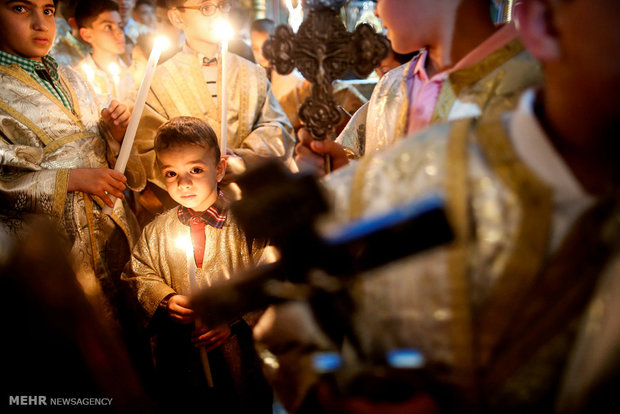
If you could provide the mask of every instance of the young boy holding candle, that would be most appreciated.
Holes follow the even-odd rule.
[[[89,85],[96,95],[99,102],[104,106],[113,98],[132,108],[135,101],[137,92],[129,68],[120,57],[125,53],[126,46],[118,4],[111,0],[94,1],[90,0],[80,0],[76,8],[75,18],[81,38],[92,47],[92,53],[90,53],[73,67]]]
[[[271,412],[271,392],[262,375],[257,357],[254,351],[250,327],[254,325],[258,315],[246,315],[241,319],[219,326],[201,326],[197,323],[189,298],[195,291],[194,283],[203,288],[226,279],[243,269],[270,259],[270,251],[263,243],[248,239],[231,216],[227,202],[218,186],[225,174],[226,159],[221,156],[216,135],[205,121],[195,117],[176,117],[159,127],[154,143],[156,159],[171,198],[180,205],[160,215],[145,227],[123,277],[134,292],[143,311],[146,323],[156,336],[154,352],[157,374],[157,383],[163,388],[158,393],[163,408],[178,407],[185,404],[189,407],[204,406],[211,412]],[[202,346],[208,350],[214,388],[208,388],[199,353]],[[178,240],[191,241],[193,254],[186,255],[185,247]]]
[[[185,34],[185,42],[181,51],[157,68],[151,87],[136,139],[136,145],[148,175],[150,198],[166,202],[165,182],[159,171],[153,149],[153,141],[157,128],[169,119],[178,116],[194,116],[205,120],[212,127],[219,138],[222,133],[221,121],[222,95],[227,101],[227,149],[222,151],[227,160],[225,176],[222,181],[223,191],[227,191],[226,184],[230,183],[252,163],[263,157],[277,157],[293,168],[292,153],[294,146],[291,125],[274,96],[264,70],[260,67],[232,53],[226,53],[227,73],[221,74],[222,55],[218,51],[221,31],[216,24],[225,18],[231,7],[229,3],[199,0],[170,0],[168,4],[168,16],[171,23]],[[222,91],[222,75],[226,77],[226,90]]]
[[[137,157],[131,157],[125,176],[109,168],[118,153],[130,115],[126,107],[114,100],[100,112],[87,86],[72,69],[58,65],[48,54],[55,35],[54,4],[48,0],[9,1],[1,0],[0,5],[0,181],[0,222],[4,230],[18,239],[29,230],[29,224],[35,216],[46,216],[58,225],[59,231],[69,242],[77,276],[89,295],[101,306],[111,322],[126,322],[120,290],[120,274],[139,235],[136,219],[124,201],[116,204],[112,215],[101,214],[103,205],[113,206],[109,196],[122,198],[126,186],[138,191],[145,185],[145,173]]]

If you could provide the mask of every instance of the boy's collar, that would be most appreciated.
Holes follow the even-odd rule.
[[[218,189],[218,198],[208,209],[201,213],[197,213],[190,209],[183,206],[179,206],[178,215],[179,220],[185,225],[190,226],[194,222],[203,222],[215,228],[220,229],[224,226],[228,213],[229,202],[225,199],[222,191]]]
[[[198,52],[190,47],[187,41],[187,40],[183,42],[182,51],[184,53],[198,56],[199,59],[202,64],[202,61],[205,57],[209,59],[214,58],[218,56],[218,55],[217,51],[214,56],[207,56]]]

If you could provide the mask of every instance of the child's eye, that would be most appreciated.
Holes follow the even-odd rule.
[[[55,13],[55,9],[45,9],[44,12],[44,14],[51,16],[53,16]]]
[[[172,178],[176,176],[176,172],[172,171],[168,171],[164,173],[165,178]]]
[[[104,28],[105,30],[110,31],[113,29],[112,25],[108,25],[110,24],[104,26]]]
[[[22,5],[17,5],[12,8],[15,12],[22,13],[27,11],[26,7]]]
[[[203,169],[199,167],[195,167],[190,170],[190,173],[195,174],[199,174],[204,171],[203,170]]]

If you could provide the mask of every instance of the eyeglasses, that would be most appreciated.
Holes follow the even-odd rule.
[[[230,12],[231,8],[231,4],[227,2],[222,2],[217,4],[211,3],[204,3],[200,5],[196,6],[181,6],[175,7],[180,10],[188,9],[197,10],[201,12],[205,16],[211,16],[215,14],[216,10],[219,9],[221,13],[226,13]]]

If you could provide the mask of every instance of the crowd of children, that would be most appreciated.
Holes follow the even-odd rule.
[[[611,401],[605,387],[618,383],[620,335],[616,327],[599,337],[601,324],[617,324],[618,269],[618,132],[620,73],[613,51],[619,44],[620,9],[616,0],[525,0],[517,9],[520,24],[493,25],[487,0],[377,0],[376,11],[387,31],[397,63],[382,62],[381,77],[367,104],[362,96],[349,108],[354,114],[335,141],[314,142],[295,116],[306,81],[296,78],[290,92],[277,93],[278,77],[263,58],[260,46],[273,30],[273,22],[263,18],[250,25],[254,56],[240,57],[250,46],[221,55],[216,21],[236,7],[228,1],[206,0],[0,0],[0,240],[21,241],[37,229],[33,217],[48,217],[68,246],[72,268],[87,297],[125,347],[145,391],[157,411],[203,408],[209,412],[272,413],[275,393],[290,412],[522,412],[531,408],[551,412],[581,412]],[[304,323],[287,330],[278,325],[290,315],[277,306],[270,309],[269,320],[259,311],[213,326],[205,325],[195,312],[191,298],[196,292],[234,277],[242,271],[277,260],[278,253],[267,241],[244,233],[229,206],[242,196],[235,182],[243,173],[267,159],[278,159],[292,174],[304,169],[322,176],[326,154],[335,170],[321,182],[334,205],[331,222],[344,224],[422,199],[429,192],[443,194],[456,242],[423,257],[410,257],[355,283],[350,292],[356,313],[354,329],[363,332],[360,346],[369,356],[403,347],[417,347],[438,370],[431,379],[450,388],[450,400],[429,390],[390,404],[344,393],[335,384],[307,374],[306,357],[319,347]],[[114,171],[155,34],[165,32],[175,39],[155,70],[125,172]],[[260,341],[272,369],[266,379],[254,341]]]

